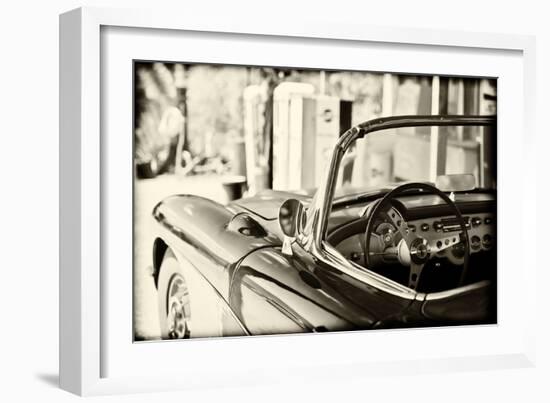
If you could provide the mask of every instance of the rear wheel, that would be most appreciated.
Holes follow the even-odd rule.
[[[188,288],[182,271],[179,264],[172,251],[168,249],[165,254],[160,269],[158,281],[158,300],[161,335],[162,339],[181,339],[190,337],[190,331],[189,327],[190,319],[190,305]]]

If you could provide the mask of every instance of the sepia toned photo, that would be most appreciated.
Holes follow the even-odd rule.
[[[254,66],[215,65],[159,61],[133,61],[134,156],[133,215],[133,333],[135,342],[175,339],[497,324],[497,188],[497,80],[492,78]]]

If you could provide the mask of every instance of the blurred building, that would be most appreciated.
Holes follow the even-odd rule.
[[[383,74],[367,76],[372,81],[378,80],[380,85],[361,86],[361,73],[333,73],[335,77],[329,75],[331,95],[320,94],[313,84],[284,82],[275,89],[274,116],[274,141],[273,188],[279,190],[292,190],[318,187],[338,136],[354,124],[380,116],[444,114],[442,115],[475,115],[496,113],[496,81],[487,79],[457,78]],[[396,181],[413,180],[435,180],[437,175],[453,173],[473,173],[480,183],[495,178],[488,178],[494,142],[493,136],[476,127],[425,127],[421,128],[404,128],[394,132],[370,136],[367,141],[359,141],[344,159],[340,181],[355,187],[368,187]],[[347,101],[333,94],[356,97]],[[322,83],[318,86],[327,89]]]
[[[154,165],[159,173],[177,171],[173,166],[187,163],[192,156],[194,162],[217,160],[217,173],[226,170],[246,177],[251,194],[266,188],[288,190],[317,187],[337,137],[351,126],[380,116],[431,114],[454,114],[463,115],[496,114],[496,80],[467,78],[298,69],[170,63],[136,63],[135,108],[136,164],[151,173]],[[403,128],[391,135],[369,136],[369,143],[358,142],[344,161],[340,182],[355,187],[376,186],[383,183],[401,180],[433,180],[440,173],[474,172],[479,184],[492,180],[494,137],[477,128],[454,128]],[[185,119],[179,140],[165,134],[161,118],[174,107],[180,108]],[[178,158],[183,149],[191,156],[186,159]],[[184,174],[194,174],[190,167]]]

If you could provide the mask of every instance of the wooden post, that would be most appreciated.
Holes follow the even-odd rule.
[[[496,141],[496,127],[482,127],[479,135],[480,149],[480,158],[479,162],[480,170],[480,186],[485,187],[492,187],[496,186],[496,151],[495,147]],[[491,85],[490,81],[482,78],[479,82],[478,107],[479,106],[478,114],[483,115],[487,115],[496,114],[496,86]]]
[[[435,182],[438,175],[442,175],[445,173],[447,137],[446,135],[440,136],[439,126],[432,126],[430,132],[430,181]],[[440,84],[440,80],[439,76],[433,76],[432,81],[431,106],[431,114],[435,115],[439,114],[440,104],[439,106]]]
[[[385,73],[383,76],[382,99],[382,117],[388,117],[393,115],[393,104],[394,100],[393,93],[393,76],[389,73]]]
[[[321,95],[325,95],[326,93],[326,74],[324,70],[320,70],[320,75],[319,79],[320,84],[320,88],[319,92]]]
[[[457,112],[456,110],[457,115],[464,115],[464,107],[465,109],[464,100],[464,80],[462,79],[458,79],[457,88]],[[464,138],[464,127],[462,126],[458,126],[457,129],[457,138],[459,142],[462,142]]]
[[[178,108],[181,111],[183,118],[182,124],[178,134],[178,139],[176,148],[175,165],[175,173],[177,174],[182,171],[182,157],[183,149],[187,132],[187,111],[186,92],[186,88],[178,88],[178,94],[179,98],[178,103]]]

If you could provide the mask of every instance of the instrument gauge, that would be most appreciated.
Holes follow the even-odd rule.
[[[471,237],[471,242],[470,246],[472,250],[476,251],[480,249],[481,245],[481,240],[479,236],[475,235]]]

